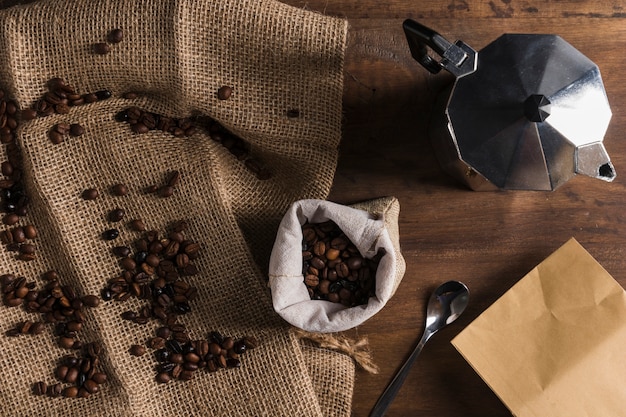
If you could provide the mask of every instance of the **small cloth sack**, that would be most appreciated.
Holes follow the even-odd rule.
[[[309,199],[295,202],[282,219],[270,259],[270,284],[274,309],[281,317],[294,326],[310,332],[334,332],[343,331],[359,325],[382,309],[395,292],[405,272],[405,263],[399,248],[398,222],[399,206],[396,198],[384,198],[349,207],[326,201]],[[375,286],[375,295],[369,298],[367,304],[351,307],[324,300],[312,300],[304,282],[302,248],[303,237],[302,225],[306,223],[321,223],[329,220],[333,221],[356,247],[364,258],[373,258],[382,248],[386,253],[380,260],[376,273]]]

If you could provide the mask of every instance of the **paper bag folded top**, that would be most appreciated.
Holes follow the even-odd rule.
[[[626,373],[626,291],[585,250],[577,241],[571,239],[523,278],[457,336],[452,343],[516,417],[559,417],[626,416],[626,385],[623,380]]]

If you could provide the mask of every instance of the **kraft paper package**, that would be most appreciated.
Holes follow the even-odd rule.
[[[626,368],[624,349],[626,342],[626,292],[620,285],[575,239],[571,239],[524,277],[452,340],[453,344],[516,417],[566,417],[615,416],[625,415],[626,391],[623,387],[623,378]]]
[[[128,225],[132,219],[140,219],[166,243],[171,223],[186,221],[185,238],[201,245],[192,262],[196,271],[185,270],[184,281],[198,292],[179,319],[191,340],[206,339],[212,330],[237,339],[252,336],[259,344],[240,357],[241,366],[210,372],[200,368],[189,381],[155,382],[157,362],[153,348],[140,357],[128,353],[132,345],[145,345],[162,323],[153,317],[143,324],[121,318],[128,311],[140,312],[147,301],[133,295],[85,309],[83,325],[75,339],[85,346],[95,342],[101,346],[98,369],[107,374],[107,382],[86,398],[56,398],[33,394],[33,385],[40,380],[51,386],[59,381],[54,371],[66,355],[79,355],[79,350],[59,346],[54,323],[46,323],[40,334],[6,334],[19,323],[42,321],[42,314],[29,312],[23,307],[0,306],[2,366],[7,371],[0,392],[1,414],[8,416],[38,415],[151,416],[191,415],[230,416],[350,416],[355,364],[349,356],[303,344],[273,310],[265,267],[279,221],[292,202],[304,198],[324,199],[328,195],[337,161],[337,150],[340,139],[346,21],[287,6],[276,1],[214,0],[44,0],[0,11],[0,85],[4,92],[3,119],[12,132],[3,131],[2,156],[19,165],[20,175],[13,175],[30,202],[16,225],[2,225],[2,234],[19,226],[36,225],[37,235],[26,241],[35,248],[34,254],[15,252],[15,241],[0,248],[1,273],[25,278],[33,290],[45,288],[44,271],[56,270],[60,283],[81,295],[97,295],[123,272],[113,246],[130,246],[143,235]],[[165,130],[132,128],[125,116],[130,107],[156,116],[158,122],[175,119],[198,122],[196,128],[181,136]],[[77,104],[50,112],[40,106],[53,78],[61,78],[76,93]],[[203,120],[212,120],[246,145],[243,153],[219,140]],[[82,135],[65,134],[53,141],[50,132],[62,125],[81,125]],[[122,196],[110,193],[113,184],[126,183],[129,192]],[[121,29],[124,37],[118,44],[106,38],[113,29]],[[114,222],[107,216],[116,208],[126,212],[123,221]],[[85,200],[81,194],[90,187],[100,191],[96,200]],[[221,100],[216,95],[221,86],[231,86],[231,97]],[[108,54],[95,54],[93,45],[107,43]],[[170,192],[146,192],[165,183]],[[250,160],[261,161],[264,175]],[[5,180],[3,188],[14,186]]]

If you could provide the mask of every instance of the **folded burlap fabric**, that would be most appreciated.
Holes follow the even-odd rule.
[[[63,356],[77,352],[59,345],[54,324],[48,323],[40,334],[21,334],[17,337],[0,336],[1,363],[6,372],[0,391],[1,414],[9,416],[39,415],[158,416],[182,415],[233,416],[349,416],[355,369],[350,357],[302,344],[273,310],[262,259],[267,259],[277,224],[290,203],[301,198],[326,198],[334,175],[341,130],[342,74],[347,22],[290,7],[274,1],[217,0],[194,1],[120,0],[49,0],[0,11],[0,85],[20,109],[38,109],[40,117],[28,121],[17,117],[16,144],[4,139],[3,153],[18,151],[23,173],[19,179],[31,201],[16,225],[2,227],[7,230],[32,223],[37,229],[34,257],[16,255],[16,241],[0,249],[0,273],[21,276],[38,288],[43,288],[42,272],[56,270],[62,283],[82,294],[98,294],[121,272],[120,259],[111,253],[114,246],[129,246],[143,234],[128,226],[127,221],[140,218],[147,228],[167,237],[168,224],[182,219],[186,222],[185,238],[200,244],[194,271],[185,270],[184,282],[198,289],[187,310],[179,319],[191,339],[204,339],[211,330],[237,339],[251,335],[260,345],[241,356],[241,367],[208,372],[204,368],[194,372],[192,380],[158,384],[155,380],[157,361],[151,349],[142,357],[129,354],[131,345],[145,345],[162,323],[152,317],[144,324],[121,318],[126,311],[140,311],[146,301],[137,296],[123,297],[86,310],[82,329],[75,338],[83,344],[100,343],[99,366],[109,379],[87,398],[55,398],[31,393],[35,382],[57,383],[54,371]],[[272,178],[267,179],[223,143],[216,141],[204,124],[185,137],[157,129],[132,131],[126,116],[132,106],[160,119],[208,116],[249,145],[245,152],[264,163]],[[59,109],[46,117],[36,103],[49,91],[48,80],[61,76],[86,103]],[[0,311],[3,333],[23,321],[42,321],[42,314],[2,305]],[[83,132],[80,136],[65,135],[62,140],[51,140],[50,130],[63,123],[81,125]],[[146,187],[169,181],[172,193],[145,193]],[[116,183],[126,183],[129,193],[119,196],[108,191]],[[123,40],[117,44],[106,37],[115,28],[123,29]],[[89,187],[99,190],[99,197],[86,201],[80,194]],[[216,94],[222,85],[233,88],[229,99],[220,100]],[[125,211],[124,221],[112,221],[110,214],[115,208]],[[106,44],[107,54],[94,53],[94,44]],[[102,233],[115,228],[118,235]]]

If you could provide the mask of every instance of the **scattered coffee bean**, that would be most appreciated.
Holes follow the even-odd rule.
[[[29,239],[33,239],[37,238],[38,232],[34,225],[30,224],[23,226],[24,233],[26,238]]]
[[[219,100],[225,100],[229,99],[232,95],[233,91],[232,87],[228,86],[223,86],[219,88],[217,92],[217,96]]]
[[[31,109],[23,109],[20,114],[23,121],[24,120],[33,120],[37,117],[37,113],[35,110]]]
[[[124,217],[125,216],[125,212],[122,208],[117,208],[109,212],[108,216],[108,220],[111,222],[117,222],[121,221]]]
[[[2,221],[5,225],[9,225],[10,226],[14,225],[19,221],[19,217],[17,214],[13,213],[9,213],[3,217]]]
[[[94,53],[101,55],[105,55],[109,53],[111,49],[110,45],[104,42],[101,42],[93,44],[92,48]]]
[[[171,197],[174,193],[174,187],[167,185],[159,188],[158,193],[160,197],[166,198]]]
[[[128,188],[125,184],[121,183],[120,183],[113,185],[111,188],[111,193],[116,196],[124,196],[128,194]]]
[[[131,355],[136,356],[143,356],[146,352],[146,350],[144,346],[140,345],[132,345],[129,351]]]
[[[75,137],[80,136],[84,134],[84,129],[80,124],[74,123],[76,124],[71,124],[70,127],[69,133],[70,135]]]
[[[48,386],[45,382],[41,381],[39,381],[33,385],[33,393],[36,395],[45,395],[47,392]]]
[[[140,232],[146,231],[146,227],[144,223],[141,219],[134,219],[129,224],[132,230]]]
[[[300,116],[300,112],[298,109],[294,108],[293,109],[289,109],[287,112],[287,117],[292,118],[296,118]]]
[[[114,29],[110,32],[109,33],[107,37],[108,42],[115,44],[118,43],[122,42],[124,36],[123,33],[122,29],[118,28]]]
[[[131,252],[130,248],[126,246],[116,246],[112,248],[112,250],[113,254],[119,257],[120,257],[124,258],[129,256]]]
[[[119,231],[120,230],[112,228],[114,229],[109,229],[103,232],[102,236],[104,240],[112,240],[116,239],[119,235]]]
[[[88,200],[94,200],[99,197],[99,192],[97,189],[93,188],[88,188],[83,191],[81,195],[83,199]]]

